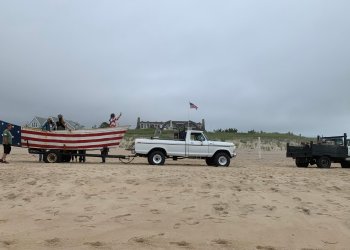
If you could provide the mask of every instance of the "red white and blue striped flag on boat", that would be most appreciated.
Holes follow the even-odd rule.
[[[51,149],[79,150],[99,149],[105,147],[115,147],[119,145],[125,134],[127,130],[127,127],[114,127],[112,128],[94,129],[80,130],[76,130],[68,131],[70,130],[52,131],[51,132],[45,131],[37,131],[30,129],[22,128],[21,133],[21,139],[22,147],[34,148]]]
[[[18,126],[14,126],[11,132],[13,136],[13,146],[40,149],[51,149],[74,150],[81,150],[100,149],[104,147],[117,147],[120,143],[127,131],[128,127],[117,127],[96,129],[76,130],[44,131],[28,128]],[[7,123],[0,120],[0,131],[1,135],[7,124]]]

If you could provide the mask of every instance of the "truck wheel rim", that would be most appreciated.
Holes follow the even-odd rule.
[[[324,167],[327,167],[329,163],[330,162],[326,159],[322,159],[321,161],[321,165]]]
[[[49,163],[53,163],[57,161],[57,157],[56,154],[49,154],[47,158]]]
[[[218,161],[220,166],[223,166],[227,164],[227,160],[226,157],[222,156],[220,157],[219,157]]]
[[[157,164],[161,163],[162,159],[162,157],[161,156],[157,154],[158,155],[154,155],[153,157],[153,161],[156,165]]]

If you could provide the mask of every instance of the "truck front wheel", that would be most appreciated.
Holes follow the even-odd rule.
[[[321,156],[318,160],[317,158],[317,167],[322,168],[330,168],[331,164],[331,161],[329,157],[325,156]]]
[[[150,165],[164,165],[165,161],[165,156],[163,152],[159,151],[152,151],[148,156],[148,161]]]
[[[214,158],[214,165],[217,166],[227,166],[225,167],[229,166],[230,162],[230,157],[226,154],[228,153],[220,152],[216,154]]]

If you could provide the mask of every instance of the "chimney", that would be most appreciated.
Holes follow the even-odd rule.
[[[137,122],[137,124],[136,129],[140,129],[140,117],[138,117]]]

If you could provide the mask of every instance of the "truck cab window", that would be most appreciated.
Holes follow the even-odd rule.
[[[204,141],[205,139],[205,137],[200,133],[192,133],[191,136],[191,140],[196,141]]]

